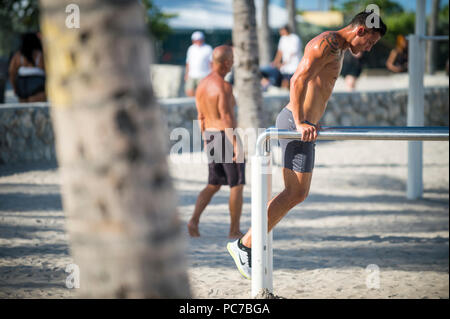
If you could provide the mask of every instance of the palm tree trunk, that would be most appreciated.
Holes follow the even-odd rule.
[[[149,75],[150,53],[142,6],[135,0],[108,1],[80,0],[76,2],[80,9],[80,29],[70,29],[65,26],[66,17],[65,8],[72,0],[41,0],[42,15],[41,19],[48,81],[47,86],[52,106],[52,117],[56,138],[56,147],[62,182],[63,203],[72,257],[80,270],[80,296],[106,298],[187,298],[190,294],[183,251],[180,223],[176,211],[176,201],[166,159],[166,133],[161,121],[161,112],[153,95]]]
[[[244,129],[261,127],[260,120],[262,109],[262,96],[259,71],[258,45],[257,36],[254,0],[233,0],[233,6],[234,20],[232,32],[236,66],[235,71],[235,83],[234,87],[238,106],[238,126]]]
[[[259,35],[258,39],[259,47],[259,57],[260,57],[259,61],[261,66],[265,66],[271,63],[272,57],[272,52],[270,36],[269,19],[268,9],[269,5],[269,0],[262,0],[261,23],[259,29]]]
[[[426,72],[429,74],[434,74],[436,67],[436,55],[437,41],[427,41],[426,46],[427,50],[426,57]],[[428,28],[428,35],[432,36],[435,35],[438,21],[439,10],[440,6],[440,0],[432,0],[432,6]]]
[[[288,13],[288,25],[291,30],[291,33],[297,34],[296,21],[296,9],[295,0],[285,0]]]

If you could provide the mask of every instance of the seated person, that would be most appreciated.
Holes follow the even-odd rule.
[[[386,68],[395,73],[407,72],[408,68],[408,43],[406,39],[403,35],[397,35],[396,47],[391,51],[386,63]]]

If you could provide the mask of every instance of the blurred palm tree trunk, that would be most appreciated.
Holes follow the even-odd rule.
[[[236,95],[238,110],[238,126],[244,129],[261,127],[260,117],[262,110],[262,97],[259,70],[258,46],[254,0],[233,0],[233,8],[234,20],[232,33],[235,56],[235,83],[234,88]]]
[[[426,46],[427,50],[426,57],[426,72],[429,74],[434,74],[436,67],[436,55],[437,41],[427,41]],[[428,26],[428,35],[432,36],[435,35],[438,22],[439,11],[440,5],[440,0],[432,0],[432,5],[429,23]]]
[[[259,61],[261,66],[265,66],[271,63],[272,57],[272,49],[270,36],[269,17],[269,0],[262,0],[261,20],[261,24],[259,28],[259,36],[258,40],[259,46]]]
[[[296,21],[296,9],[295,0],[285,0],[288,14],[288,25],[291,30],[291,33],[297,34]]]
[[[142,6],[135,0],[108,1],[80,0],[76,2],[80,9],[80,29],[70,29],[65,26],[67,15],[65,8],[72,0],[41,0],[42,15],[41,26],[43,33],[49,95],[52,106],[52,117],[56,138],[57,155],[62,179],[62,193],[71,253],[80,270],[80,295],[84,297],[117,298],[187,298],[190,294],[183,253],[183,242],[176,210],[176,202],[166,160],[166,133],[161,120],[161,112],[153,96],[149,75],[150,53]]]

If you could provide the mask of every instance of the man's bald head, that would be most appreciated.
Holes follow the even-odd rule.
[[[213,62],[212,65],[213,71],[218,72],[221,76],[225,76],[227,73],[231,71],[233,64],[233,51],[231,46],[226,45],[222,45],[217,47],[213,50],[212,57]]]
[[[220,65],[224,63],[226,61],[232,60],[233,56],[233,52],[231,46],[226,45],[223,45],[216,47],[213,52],[213,62]]]

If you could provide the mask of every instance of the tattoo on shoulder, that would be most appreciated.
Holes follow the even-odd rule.
[[[326,35],[325,35],[321,42],[320,41],[319,48],[322,49],[323,48],[324,55],[326,54],[337,55],[340,53],[339,44],[337,37],[335,33],[330,33]]]

